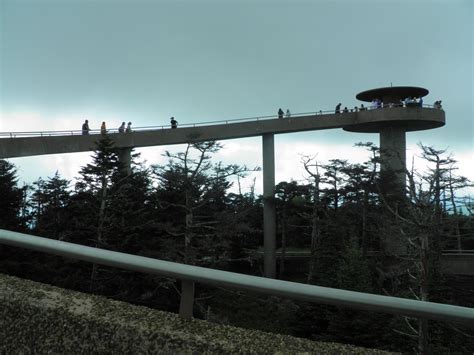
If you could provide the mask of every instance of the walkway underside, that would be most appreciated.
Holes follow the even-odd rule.
[[[110,135],[118,148],[124,148],[168,145],[202,141],[232,139],[259,136],[269,133],[277,134],[329,129],[342,128],[347,131],[360,132],[379,132],[381,128],[392,126],[402,127],[407,131],[411,131],[441,127],[445,124],[445,114],[443,110],[428,108],[387,108],[382,109],[336,114],[312,115],[278,119],[268,119],[262,120],[171,129],[141,130],[126,134],[114,133]],[[56,136],[5,138],[0,139],[0,159],[40,155],[91,151],[95,149],[95,143],[101,135],[79,136],[71,135],[69,136]]]

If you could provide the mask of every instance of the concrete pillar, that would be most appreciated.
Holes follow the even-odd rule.
[[[123,167],[124,171],[123,171],[126,175],[130,175],[131,173],[131,154],[132,148],[120,148],[118,152],[119,161],[124,165]]]
[[[384,128],[380,133],[380,147],[381,175],[384,191],[386,202],[391,205],[396,210],[398,209],[399,213],[403,213],[403,208],[401,207],[405,201],[406,191],[406,133],[401,127],[389,127]],[[402,235],[397,236],[389,234],[382,236],[382,241],[385,251],[393,255],[403,256],[407,254],[407,250],[408,244]]]
[[[275,199],[275,170],[274,147],[274,134],[263,134],[262,139],[263,165],[263,185],[264,215],[264,276],[270,278],[276,278],[276,214],[274,197]]]
[[[384,128],[380,132],[380,148],[381,170],[382,174],[391,172],[395,173],[397,186],[398,185],[404,192],[406,184],[406,134],[404,128],[389,126]]]

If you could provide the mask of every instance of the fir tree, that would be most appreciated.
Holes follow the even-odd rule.
[[[24,211],[26,207],[24,198],[27,187],[19,187],[18,184],[17,172],[15,166],[11,163],[5,160],[0,160],[0,212],[0,228],[10,230],[21,231],[26,228],[26,216]]]
[[[67,238],[69,226],[68,208],[70,201],[69,181],[61,178],[57,171],[54,176],[45,181],[41,178],[34,182],[36,188],[32,195],[31,199],[35,218],[35,232],[40,235],[62,240]]]

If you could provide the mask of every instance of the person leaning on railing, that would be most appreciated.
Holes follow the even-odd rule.
[[[125,122],[122,122],[122,123],[118,129],[119,134],[120,133],[124,133],[125,131]]]
[[[422,107],[423,103],[423,99],[420,97],[419,99],[416,97],[413,98],[409,97],[405,99],[405,106],[408,107]]]
[[[172,129],[176,129],[178,124],[178,122],[174,119],[176,118],[172,117],[170,119],[171,127]]]
[[[280,108],[279,107],[278,114],[278,118],[280,118],[280,119],[284,117],[284,111]]]
[[[90,129],[88,124],[88,120],[85,120],[85,121],[82,126],[82,135],[89,135],[89,133]]]
[[[106,135],[107,134],[106,125],[105,121],[103,121],[101,125],[100,131],[102,135]]]

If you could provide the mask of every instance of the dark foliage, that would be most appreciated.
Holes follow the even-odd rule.
[[[185,152],[174,154],[166,153],[169,162],[149,170],[132,161],[131,174],[126,172],[110,139],[105,135],[98,143],[90,164],[82,168],[73,189],[70,182],[61,178],[58,172],[51,178],[37,180],[30,189],[18,186],[15,167],[7,161],[0,161],[0,228],[27,232],[45,237],[156,258],[262,276],[262,262],[256,253],[263,243],[262,228],[262,199],[253,194],[232,191],[231,177],[242,176],[248,171],[245,167],[213,163],[211,157],[222,147],[214,142],[190,144]],[[445,248],[469,247],[474,239],[474,228],[471,217],[462,214],[455,192],[470,182],[454,175],[453,159],[442,159],[443,152],[425,148],[425,158],[434,164],[434,170],[422,176],[411,174],[406,199],[390,193],[390,179],[380,175],[377,150],[372,144],[360,144],[369,150],[372,159],[363,164],[351,164],[344,160],[332,160],[325,164],[314,164],[318,169],[307,183],[281,182],[276,186],[275,202],[278,218],[278,245],[281,256],[278,266],[278,276],[282,279],[344,289],[412,298],[423,297],[432,301],[472,306],[473,279],[447,276],[440,267],[440,253]],[[412,332],[417,320],[254,295],[198,285],[196,293],[196,315],[207,320],[322,340],[348,343],[391,350],[411,351],[419,349],[419,335]],[[80,291],[96,293],[133,303],[176,312],[179,304],[179,286],[175,280],[94,265],[16,248],[0,246],[0,271]],[[471,330],[431,321],[429,331],[432,352],[444,352],[454,349],[464,352],[474,349]],[[293,260],[286,257],[293,251],[311,252],[311,260]],[[398,247],[407,253],[401,260],[394,251]],[[419,273],[421,263],[428,265],[429,272]]]
[[[0,228],[18,231],[24,230],[28,221],[25,212],[26,207],[26,202],[24,199],[26,193],[27,187],[19,187],[16,169],[13,164],[5,160],[0,160]]]

